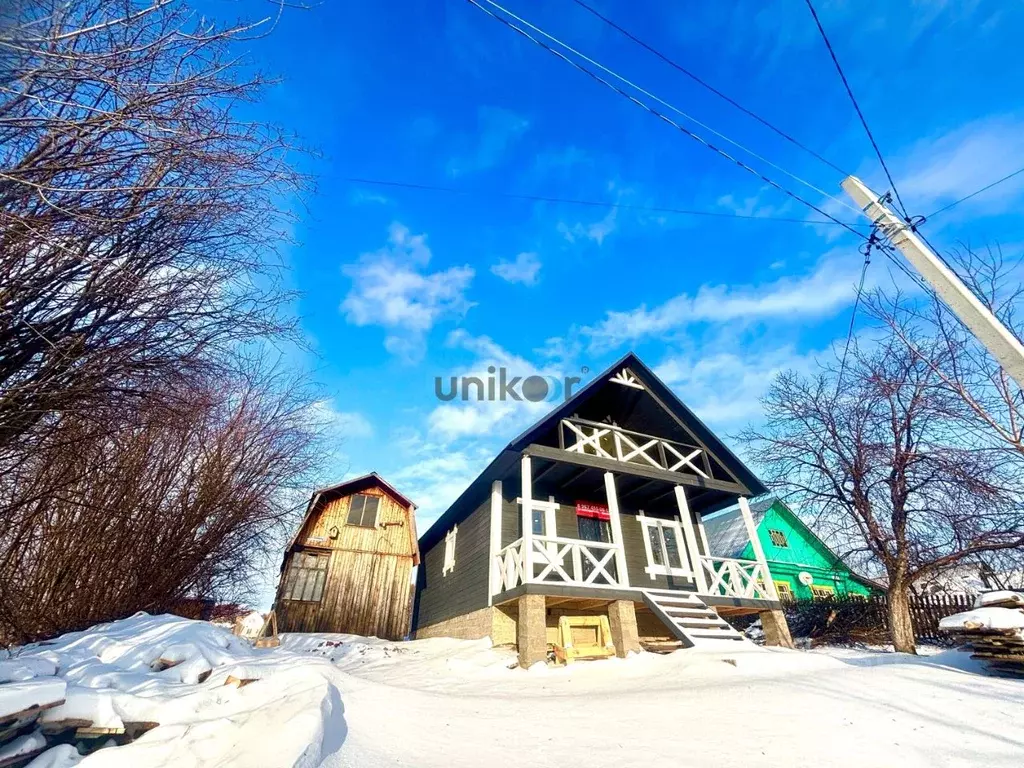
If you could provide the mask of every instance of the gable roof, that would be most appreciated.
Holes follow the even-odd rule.
[[[332,494],[345,495],[349,493],[353,493],[366,488],[376,486],[384,489],[407,507],[416,508],[415,504],[403,494],[398,491],[375,471],[364,475],[329,486],[315,490],[312,496]]]
[[[703,521],[710,554],[716,557],[739,558],[748,544],[749,539],[744,520],[739,508],[722,511],[706,517]],[[750,508],[755,528],[759,527],[774,499],[769,499],[767,503],[763,502],[751,503]]]
[[[768,491],[760,480],[633,352],[629,352],[598,375],[573,395],[511,441],[424,534],[419,546],[425,551],[434,545],[451,526],[458,523],[470,514],[478,503],[489,494],[492,482],[508,474],[514,467],[523,451],[561,421],[569,416],[608,382],[610,376],[628,367],[668,415],[704,445],[748,492],[750,496],[762,495]]]
[[[713,556],[739,558],[748,545],[749,540],[740,510],[736,508],[716,513],[704,519],[704,525],[710,551]],[[856,573],[783,501],[777,497],[771,496],[750,503],[750,511],[756,529],[760,527],[769,509],[774,506],[797,527],[801,529],[838,563],[848,571],[851,578],[864,584],[876,588],[882,588],[879,583]]]
[[[317,503],[321,497],[329,495],[345,496],[353,494],[371,487],[377,487],[382,489],[409,509],[410,533],[414,554],[414,566],[419,564],[419,551],[415,517],[416,505],[403,494],[398,491],[375,471],[329,486],[314,490],[311,496],[301,522],[297,527],[285,550],[286,557],[295,545],[301,532],[305,527],[317,507]],[[285,568],[283,560],[281,568]]]

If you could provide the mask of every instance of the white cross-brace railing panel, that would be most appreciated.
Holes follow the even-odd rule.
[[[760,562],[747,560],[701,556],[701,564],[708,576],[708,594],[732,597],[760,599],[771,599],[765,584],[765,572]]]
[[[655,468],[673,472],[690,471],[705,479],[709,474],[698,463],[703,449],[675,443],[656,437],[634,432],[610,425],[588,424],[580,420],[562,419],[561,426],[572,440],[565,445],[565,450],[619,461],[625,463],[645,463]],[[602,438],[611,437],[610,445],[602,445]]]
[[[523,583],[544,583],[577,586],[617,587],[622,585],[614,566],[614,560],[618,547],[614,544],[573,539],[554,536],[533,536],[532,541],[534,574],[526,574],[522,538],[500,550],[495,556],[492,566],[497,569],[496,594],[513,588]]]
[[[554,536],[537,536],[533,538],[534,554],[534,564],[542,567],[530,580],[534,582],[557,583],[578,586],[619,586],[621,582],[613,568],[614,558],[618,548],[615,544],[572,539]]]
[[[523,582],[525,574],[522,547],[523,541],[521,537],[498,552],[492,565],[497,569],[498,577],[496,581],[498,593],[511,589]]]

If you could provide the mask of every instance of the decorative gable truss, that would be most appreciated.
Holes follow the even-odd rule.
[[[625,367],[610,378],[610,381],[629,387],[645,391],[645,387],[632,371],[627,367]]]

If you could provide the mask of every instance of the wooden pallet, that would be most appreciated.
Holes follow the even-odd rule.
[[[616,653],[611,637],[608,616],[561,616],[559,620],[558,633],[558,642],[554,644],[554,652],[557,661],[568,665],[578,659],[595,659],[611,657]]]

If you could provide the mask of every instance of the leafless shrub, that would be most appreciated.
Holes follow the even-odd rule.
[[[97,420],[143,396],[176,391],[160,386],[168,379],[210,373],[237,343],[290,330],[279,309],[289,297],[279,289],[271,247],[288,224],[279,204],[304,181],[289,167],[290,144],[281,131],[237,118],[238,104],[257,97],[266,81],[246,74],[228,50],[232,40],[250,31],[247,26],[219,27],[168,0],[34,0],[10,6],[8,23],[0,26],[0,369],[0,451],[60,411],[94,412]]]
[[[268,344],[296,342],[274,247],[288,232],[287,204],[307,183],[291,166],[292,142],[281,130],[240,118],[240,106],[258,98],[267,81],[233,56],[233,42],[263,34],[260,24],[217,25],[174,0],[18,0],[0,4],[0,640],[28,640],[142,610],[164,610],[189,597],[241,598],[293,507],[294,494],[316,457],[309,395],[297,382],[259,362]]]
[[[116,430],[63,444],[57,442],[33,455],[16,477],[0,481],[0,501],[8,511],[8,524],[0,533],[0,638],[21,642],[143,611],[166,611],[190,596],[245,599],[253,577],[252,560],[278,545],[281,532],[296,522],[298,496],[316,460],[316,431],[303,390],[284,374],[256,369],[226,379],[221,375],[187,395],[175,395],[188,406],[172,413],[161,407],[138,409]],[[59,431],[91,428],[87,420],[65,415]]]

